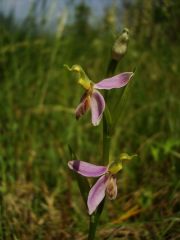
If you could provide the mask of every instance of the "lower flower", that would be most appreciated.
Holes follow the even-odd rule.
[[[120,171],[122,168],[122,164],[120,163],[114,163],[110,165],[106,166],[99,166],[82,161],[76,160],[72,160],[74,161],[69,161],[68,164],[69,168],[82,175],[86,177],[100,177],[94,185],[90,190],[88,196],[87,204],[89,213],[91,215],[96,209],[104,198],[106,194],[110,200],[116,199],[117,195],[117,194],[116,173]]]

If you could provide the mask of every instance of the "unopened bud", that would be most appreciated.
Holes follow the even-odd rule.
[[[128,45],[129,37],[129,30],[126,28],[124,28],[122,32],[117,38],[112,48],[112,59],[118,61],[126,54]]]

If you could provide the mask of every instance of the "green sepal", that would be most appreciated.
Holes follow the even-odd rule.
[[[134,158],[135,157],[137,157],[137,154],[131,155],[126,154],[128,153],[124,153],[120,154],[120,160],[116,161],[112,161],[109,165],[109,172],[112,174],[117,174],[121,169],[122,171],[123,166],[123,162],[126,161],[128,161]]]
[[[110,164],[109,168],[109,172],[112,174],[116,174],[123,168],[122,163],[121,161],[114,161]]]
[[[88,180],[84,177],[73,171],[72,172],[72,173],[78,184],[79,189],[84,202],[87,207],[87,199],[90,188]],[[68,145],[68,148],[70,153],[71,159],[76,160],[77,160],[77,157],[75,153],[70,145]]]
[[[121,154],[120,155],[120,161],[126,161],[129,160],[127,161],[134,159],[132,158],[137,157],[137,154],[131,155],[126,154],[128,153],[123,153]]]
[[[73,71],[77,73],[78,75],[78,83],[81,85],[87,90],[91,89],[91,88],[93,84],[92,82],[88,77],[80,65],[74,65],[71,67],[67,66],[69,65],[64,64],[64,68],[65,66],[69,71]]]

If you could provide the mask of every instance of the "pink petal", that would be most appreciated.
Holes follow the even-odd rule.
[[[88,196],[88,200],[87,203],[90,216],[96,209],[105,196],[106,184],[108,177],[104,175],[99,178],[95,184],[91,189]]]
[[[133,72],[126,72],[119,74],[113,77],[105,79],[94,85],[94,88],[99,89],[108,89],[119,88],[123,87],[128,83],[130,79],[133,75]]]
[[[83,115],[84,115],[89,108],[90,106],[90,99],[86,92],[85,92],[80,101],[80,103],[76,109],[75,111],[76,119],[78,119]]]
[[[91,111],[92,115],[92,123],[95,127],[96,126],[100,123],[100,121],[103,115],[103,112],[105,108],[105,102],[103,96],[97,91],[93,91],[90,102]]]
[[[99,166],[89,163],[83,161],[75,160],[71,160],[73,161],[69,161],[68,164],[69,168],[84,176],[89,177],[98,177],[106,173],[108,169],[106,168],[108,167],[103,166]]]

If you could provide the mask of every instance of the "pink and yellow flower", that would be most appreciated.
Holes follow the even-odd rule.
[[[124,161],[128,161],[138,156],[136,154],[132,155],[131,156],[126,153],[122,153],[121,155],[120,153],[119,161],[114,161],[109,163],[108,166],[98,166],[87,162],[76,160],[69,161],[68,164],[69,168],[74,171],[83,176],[88,177],[99,177],[99,178],[96,182],[91,188],[88,195],[87,204],[88,210],[90,215],[96,210],[98,206],[104,198],[106,195],[110,200],[114,200],[117,196],[117,181],[116,176],[119,171],[122,170]]]
[[[117,193],[116,175],[122,168],[122,164],[121,162],[117,163],[112,163],[108,166],[99,166],[89,163],[82,161],[77,160],[73,160],[68,162],[68,164],[69,168],[73,170],[79,174],[86,177],[99,177],[99,178],[92,188],[90,190],[88,196],[87,204],[89,213],[91,215],[96,209],[105,196],[106,194],[110,200],[116,199]]]
[[[79,65],[74,65],[70,68],[66,65],[65,65],[70,71],[74,71],[78,73],[78,83],[82,85],[85,90],[85,92],[82,96],[80,100],[80,102],[75,111],[76,118],[78,119],[86,113],[89,109],[91,110],[92,122],[93,125],[96,126],[99,124],[102,118],[104,110],[105,110],[105,102],[104,98],[100,92],[97,90],[105,89],[103,90],[108,90],[116,88],[121,88],[125,86],[129,81],[133,75],[133,72],[125,72],[103,80],[97,83],[92,82],[87,76],[83,70]]]

